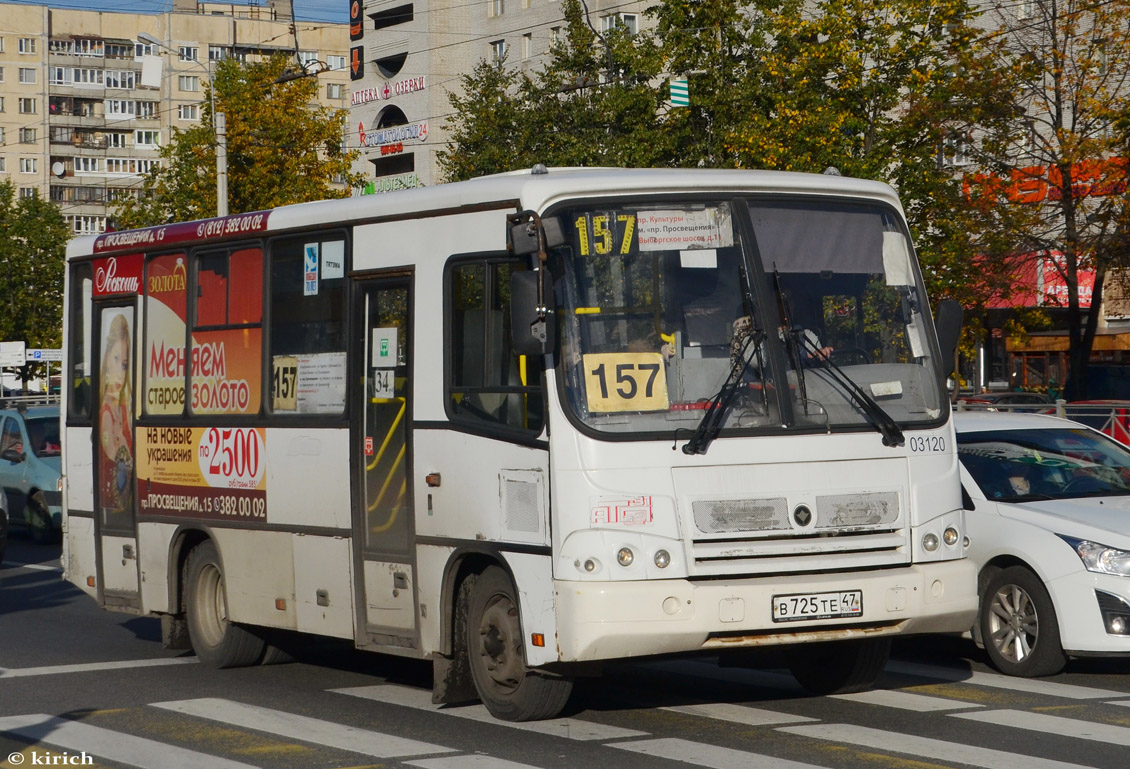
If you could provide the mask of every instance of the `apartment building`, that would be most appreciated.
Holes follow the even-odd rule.
[[[143,175],[158,161],[159,148],[168,141],[174,128],[188,129],[202,118],[201,106],[214,64],[228,57],[253,62],[280,52],[296,57],[310,72],[318,71],[318,99],[329,107],[346,108],[348,31],[346,24],[292,22],[290,2],[272,0],[266,5],[235,5],[174,0],[173,11],[160,14],[108,13],[0,3],[4,19],[0,24],[0,177],[10,179],[20,195],[38,194],[58,203],[76,235],[103,232],[117,200],[136,193]]]
[[[506,64],[534,72],[542,64],[554,40],[565,31],[561,0],[350,0],[349,53],[351,121],[347,146],[361,150],[354,169],[371,180],[363,192],[381,192],[442,182],[435,155],[446,145],[445,123],[452,110],[447,95],[460,87],[460,80],[478,61],[506,59]],[[634,32],[645,22],[644,11],[652,2],[628,0],[587,0],[591,23],[599,32],[621,23]]]

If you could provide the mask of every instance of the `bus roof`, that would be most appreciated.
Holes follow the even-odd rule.
[[[540,168],[493,175],[465,181],[380,194],[295,204],[275,209],[71,239],[67,249],[67,259],[93,255],[144,251],[171,246],[245,237],[304,227],[403,216],[422,212],[476,207],[486,203],[513,203],[517,209],[543,210],[556,201],[579,197],[609,197],[633,193],[713,191],[794,194],[819,194],[880,199],[902,211],[894,190],[884,183],[826,174],[718,169],[551,168],[542,172]]]

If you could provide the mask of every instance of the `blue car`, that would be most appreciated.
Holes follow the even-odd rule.
[[[60,415],[58,406],[39,406],[0,409],[0,487],[6,492],[8,503],[9,529],[22,529],[37,543],[48,543],[58,541],[61,529],[61,492]]]

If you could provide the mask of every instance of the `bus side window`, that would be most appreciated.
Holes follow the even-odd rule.
[[[542,360],[538,357],[516,355],[510,335],[510,300],[509,285],[511,270],[521,268],[518,261],[487,257],[471,260],[461,260],[448,265],[446,313],[450,343],[448,358],[448,414],[452,420],[495,424],[539,433],[544,423],[544,398],[541,386]]]
[[[85,422],[91,419],[91,360],[90,331],[92,327],[92,309],[91,298],[93,287],[91,264],[85,263],[72,266],[70,289],[70,320],[69,355],[71,396],[69,400],[70,418]],[[63,388],[68,386],[64,376]]]
[[[273,241],[270,247],[269,278],[270,326],[268,330],[268,353],[270,357],[270,401],[273,414],[341,414],[345,409],[346,386],[346,351],[347,331],[345,323],[346,293],[345,265],[346,239],[341,232],[317,232]]]

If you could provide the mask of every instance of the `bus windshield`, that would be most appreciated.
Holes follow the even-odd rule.
[[[557,212],[566,241],[551,254],[560,322],[561,375],[567,408],[587,427],[606,433],[663,434],[694,429],[728,378],[737,388],[727,404],[722,430],[863,428],[878,421],[851,391],[853,382],[900,426],[937,422],[943,409],[925,298],[904,227],[895,212],[878,205],[809,199],[750,199],[621,202],[605,207],[576,207]]]

